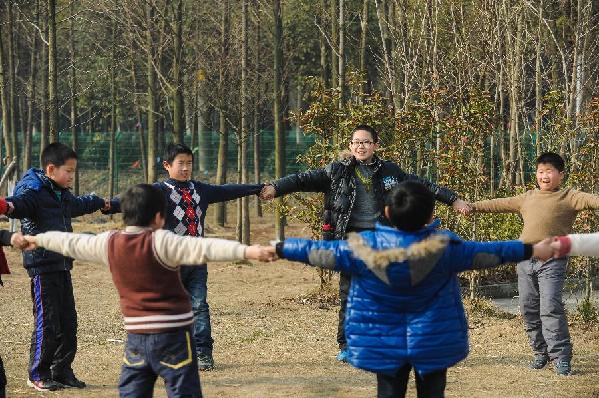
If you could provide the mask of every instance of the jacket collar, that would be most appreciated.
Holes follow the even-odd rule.
[[[354,167],[359,163],[353,155],[349,157],[342,160],[340,162],[346,166],[350,166]],[[374,171],[376,172],[382,166],[383,162],[375,153],[373,156],[373,160],[372,164],[374,165]]]
[[[414,234],[429,233],[433,232],[439,228],[441,224],[441,219],[434,219],[431,223],[426,225],[421,229],[417,231],[413,232],[409,232],[401,231],[396,228],[391,226],[387,226],[381,223],[376,223],[375,230],[383,231],[388,232],[398,232],[402,234]]]

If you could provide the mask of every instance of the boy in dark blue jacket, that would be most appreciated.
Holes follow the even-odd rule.
[[[377,225],[374,230],[350,235],[346,241],[314,241],[302,239],[288,239],[277,245],[277,254],[281,257],[352,274],[345,325],[348,347],[348,361],[354,366],[377,374],[378,397],[404,397],[411,368],[415,368],[418,397],[444,397],[447,368],[466,358],[468,351],[468,328],[463,306],[457,273],[468,270],[494,267],[507,262],[515,262],[535,256],[545,258],[553,255],[548,240],[533,246],[517,241],[483,243],[463,241],[450,231],[437,231],[438,222],[433,222],[434,196],[426,187],[417,182],[402,182],[391,192],[386,201],[385,214],[393,227]]]
[[[194,156],[190,148],[183,144],[168,144],[163,165],[170,176],[167,180],[153,184],[164,193],[167,204],[164,229],[170,230],[179,235],[188,236],[204,236],[204,224],[206,212],[209,204],[228,201],[259,193],[263,189],[264,184],[236,184],[214,185],[205,183],[191,179]],[[214,362],[212,354],[213,346],[213,339],[211,333],[209,306],[207,302],[207,279],[208,273],[206,264],[190,266],[181,266],[180,272],[182,281],[185,288],[190,295],[194,317],[194,340],[196,345],[198,368],[202,370],[213,370]],[[118,202],[113,201],[111,211],[118,211]]]
[[[77,317],[70,271],[72,267],[73,259],[40,248],[32,251],[23,253],[23,263],[31,280],[31,292],[33,305],[34,325],[31,342],[28,386],[43,391],[71,387],[84,388],[86,384],[76,378],[71,367],[77,350]],[[76,197],[69,191],[77,164],[77,155],[70,147],[59,143],[51,143],[42,152],[41,159],[44,170],[30,168],[17,183],[12,197],[6,199],[8,217],[21,219],[22,233],[30,235],[36,235],[41,232],[56,231],[72,232],[71,218],[101,210],[108,210],[109,206],[105,200],[95,195],[89,195]]]

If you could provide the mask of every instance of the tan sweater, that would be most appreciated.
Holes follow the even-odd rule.
[[[517,212],[521,214],[524,225],[520,237],[525,243],[535,243],[547,237],[559,235],[566,235],[571,232],[572,226],[579,211],[590,209],[599,209],[599,195],[590,194],[569,188],[564,190],[552,191],[530,190],[518,196],[481,201],[473,203],[473,209],[478,212],[494,212],[498,213]]]

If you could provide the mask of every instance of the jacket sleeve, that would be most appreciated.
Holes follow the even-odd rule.
[[[26,218],[34,218],[37,214],[39,194],[38,192],[32,189],[26,189],[17,195],[11,197],[7,197],[6,201],[12,203],[13,209],[7,216],[11,218],[21,219]]]
[[[332,165],[328,165],[326,169],[317,169],[289,175],[281,178],[273,182],[272,184],[275,188],[277,197],[283,196],[295,192],[325,192],[329,190],[331,185],[331,179],[329,175]]]
[[[206,196],[209,204],[227,201],[240,198],[251,195],[259,194],[264,184],[232,184],[216,185],[196,183],[195,184],[203,187],[202,191]]]
[[[10,246],[11,244],[11,238],[14,233],[15,232],[10,232],[12,231],[2,229],[1,231],[0,229],[0,245],[3,246]]]
[[[203,264],[209,261],[230,261],[241,260],[245,258],[245,250],[247,246],[235,241],[213,238],[203,238],[187,236],[180,236],[170,231],[161,229],[154,232],[154,248],[156,254],[164,264],[172,268],[175,268],[182,264],[188,265]]]
[[[98,235],[84,234],[52,231],[43,233],[36,235],[37,245],[46,249],[80,261],[107,265],[108,261],[107,246],[109,237],[114,231],[108,231]]]
[[[435,199],[447,205],[451,205],[458,199],[458,195],[453,191],[447,188],[438,185],[428,180],[422,178],[416,175],[411,174],[407,173],[402,170],[397,166],[399,175],[398,177],[399,181],[415,181],[419,182],[424,185],[435,195]]]
[[[583,192],[576,190],[572,190],[570,194],[570,202],[574,209],[579,211],[584,210],[599,209],[599,195]]]
[[[101,209],[105,206],[105,200],[95,195],[83,195],[77,197],[73,196],[70,203],[71,211],[71,217],[77,217],[85,214],[89,214]]]
[[[493,268],[505,263],[522,261],[532,257],[532,246],[519,241],[506,241],[484,242],[451,240],[445,253],[445,260],[450,266],[452,272],[460,272],[470,270]]]
[[[337,271],[351,272],[356,273],[359,269],[345,240],[331,240],[327,241],[319,240],[311,240],[296,238],[290,238],[282,242],[282,246],[279,246],[278,255],[291,261],[295,261],[319,267]]]
[[[510,197],[479,201],[472,203],[473,209],[477,212],[504,213],[515,212],[519,212],[526,193],[521,195]]]
[[[567,235],[570,240],[571,244],[570,250],[568,254],[575,256],[584,256],[599,257],[599,233],[590,233],[588,234],[573,234]]]

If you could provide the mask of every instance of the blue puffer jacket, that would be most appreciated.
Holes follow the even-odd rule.
[[[6,198],[7,202],[12,202],[14,209],[8,217],[21,219],[22,231],[25,234],[35,235],[42,232],[55,231],[72,232],[71,218],[94,212],[102,208],[105,204],[103,199],[94,195],[88,195],[76,197],[67,189],[58,187],[44,174],[43,170],[33,168],[28,170],[18,182],[15,188],[13,196]],[[38,249],[23,252],[23,263],[30,277],[41,274],[60,271],[71,270],[73,259],[61,255],[38,247]],[[54,191],[61,191],[60,198]]]
[[[420,375],[447,368],[466,358],[468,351],[468,329],[457,276],[457,272],[496,266],[506,262],[516,262],[532,256],[532,247],[519,241],[495,242],[484,243],[464,241],[450,231],[437,231],[437,222],[413,234],[378,224],[374,230],[352,235],[345,241],[314,241],[302,239],[287,239],[278,248],[279,255],[285,258],[353,274],[348,300],[345,324],[350,363],[355,367],[374,372],[392,375],[405,364],[411,364]]]

